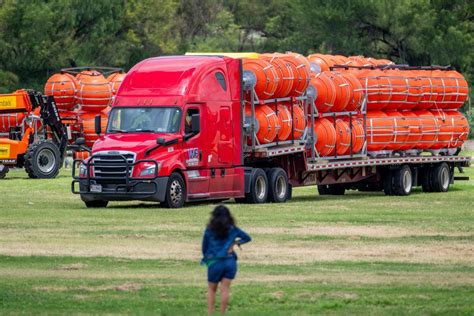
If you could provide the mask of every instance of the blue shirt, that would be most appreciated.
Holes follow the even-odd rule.
[[[213,231],[207,228],[204,233],[202,244],[202,250],[203,258],[201,263],[206,263],[210,260],[223,259],[231,256],[237,258],[235,251],[228,255],[228,250],[232,245],[235,241],[238,245],[244,244],[251,241],[251,237],[245,232],[237,227],[233,227],[228,231],[228,236],[224,239],[220,239],[215,235]]]

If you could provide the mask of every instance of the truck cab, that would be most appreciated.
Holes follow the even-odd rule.
[[[186,201],[244,197],[244,175],[242,145],[242,100],[241,81],[242,65],[240,59],[216,56],[172,56],[146,59],[133,67],[127,75],[118,91],[111,110],[105,132],[93,146],[91,156],[79,164],[78,176],[74,170],[73,192],[79,194],[88,207],[105,207],[110,200],[140,200],[160,202],[171,208],[181,207]]]

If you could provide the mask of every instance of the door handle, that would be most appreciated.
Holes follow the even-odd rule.
[[[199,151],[199,161],[202,161],[202,151]]]

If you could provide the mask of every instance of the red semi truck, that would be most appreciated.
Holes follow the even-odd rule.
[[[279,99],[257,100],[252,92],[255,78],[243,71],[241,59],[222,56],[177,56],[150,58],[139,63],[130,70],[119,89],[110,114],[106,131],[94,145],[90,158],[74,163],[72,189],[73,193],[79,194],[87,207],[106,207],[109,201],[132,200],[157,201],[170,208],[180,208],[187,202],[206,200],[224,200],[233,198],[240,202],[254,203],[283,202],[291,199],[293,187],[317,185],[320,194],[342,195],[348,189],[383,191],[389,195],[409,195],[413,186],[422,186],[425,192],[446,192],[454,179],[454,169],[469,166],[470,157],[461,157],[451,151],[442,155],[401,155],[376,157],[367,154],[366,145],[361,153],[331,158],[314,156],[315,138],[313,124],[309,123],[303,138],[263,145],[255,140],[256,122],[245,112],[246,103],[250,104],[251,117],[255,115],[255,104],[273,104],[286,101],[291,109],[297,102],[305,105],[305,116],[314,121],[316,114],[309,95]],[[358,112],[342,113],[348,116],[365,114],[363,106]],[[96,132],[101,133],[100,117],[96,117]],[[244,96],[250,92],[250,103]]]

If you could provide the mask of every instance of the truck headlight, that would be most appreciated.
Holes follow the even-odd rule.
[[[157,174],[157,172],[156,165],[154,164],[149,166],[148,166],[141,170],[140,175],[141,176],[148,176]]]
[[[87,174],[87,166],[83,163],[81,162],[79,166],[79,175],[83,177],[85,177]]]

